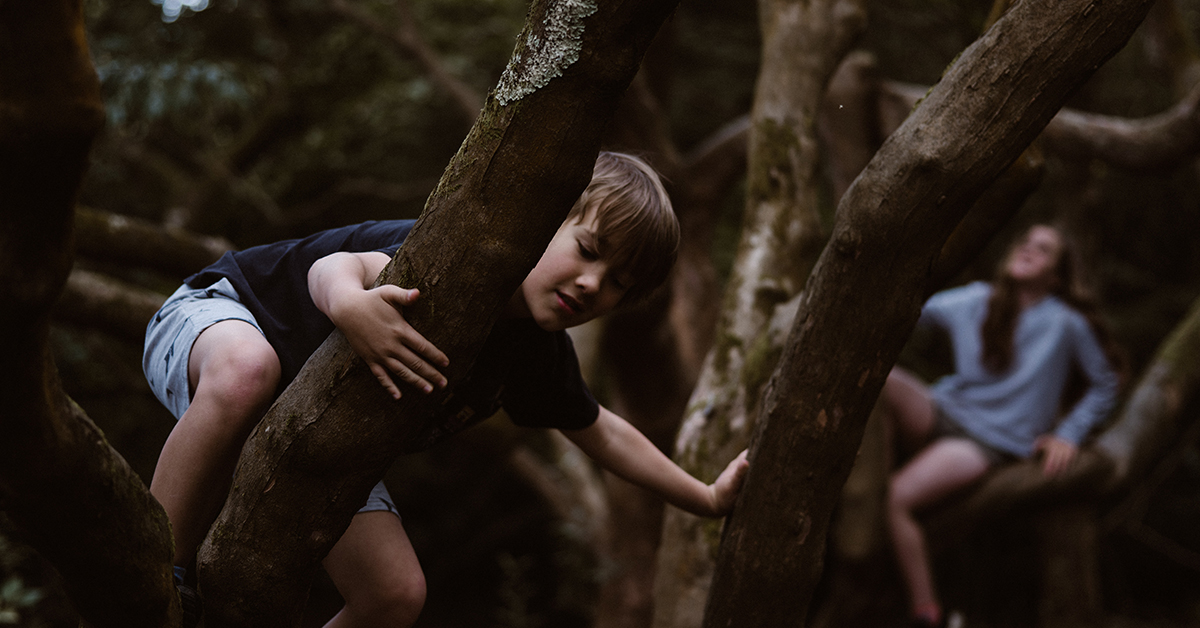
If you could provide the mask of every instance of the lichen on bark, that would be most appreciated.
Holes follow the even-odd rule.
[[[494,92],[496,100],[503,106],[520,99],[545,85],[554,78],[561,76],[566,68],[578,61],[585,29],[583,19],[597,12],[597,6],[593,0],[565,0],[550,3],[540,24],[533,24],[523,32],[513,56],[499,80]]]

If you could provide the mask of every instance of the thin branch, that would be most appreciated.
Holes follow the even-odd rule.
[[[1190,549],[1144,524],[1128,524],[1123,527],[1126,533],[1132,538],[1176,563],[1196,572],[1200,572],[1200,553]]]
[[[319,196],[289,208],[287,223],[292,224],[302,223],[315,220],[342,207],[350,199],[356,197],[367,197],[395,204],[399,204],[427,197],[436,186],[439,180],[433,178],[397,183],[370,178],[361,177],[344,179]]]
[[[1200,84],[1196,84],[1181,101],[1164,113],[1140,119],[1132,119],[1081,112],[1064,109],[1048,124],[1042,136],[1050,150],[1072,157],[1097,159],[1128,170],[1145,172],[1159,170],[1177,165],[1200,152]]]
[[[187,276],[214,262],[224,253],[234,249],[233,245],[225,239],[191,233],[184,230],[159,226],[144,220],[80,206],[76,213],[76,246],[79,253],[92,259],[152,268],[179,276]]]
[[[1097,159],[1116,167],[1139,172],[1155,171],[1179,165],[1200,152],[1200,83],[1196,83],[1183,99],[1164,113],[1136,119],[1082,112],[1064,108],[1048,123],[1040,137],[1047,151],[1078,159]],[[919,86],[884,81],[881,92],[881,114],[886,132],[889,124],[898,125],[925,94],[925,89]]]
[[[394,3],[399,24],[394,27],[389,27],[361,7],[346,0],[328,0],[328,5],[333,12],[354,23],[388,43],[401,55],[417,63],[427,77],[455,102],[465,124],[473,123],[483,104],[483,99],[475,90],[449,72],[438,55],[421,36],[418,25],[407,0],[398,0]]]
[[[165,300],[164,295],[93,272],[76,269],[71,272],[62,294],[53,312],[54,318],[101,330],[138,344],[144,340],[146,325]]]

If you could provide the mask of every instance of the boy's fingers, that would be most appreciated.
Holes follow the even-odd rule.
[[[417,354],[411,351],[407,351],[400,361],[403,365],[419,379],[423,382],[435,384],[439,387],[444,387],[447,381],[443,374],[434,366]]]
[[[420,293],[418,289],[406,289],[390,284],[385,284],[376,288],[380,293],[382,297],[394,306],[410,306],[418,300]]]
[[[449,362],[448,357],[418,332],[402,318],[403,326],[399,336],[401,343],[419,354],[428,361],[443,367],[448,366]],[[418,299],[420,294],[418,289],[404,289],[391,285],[385,285],[378,288],[383,299],[397,308],[410,305]]]
[[[398,399],[402,396],[400,391],[393,381],[385,368],[377,364],[369,364],[369,368],[386,391],[395,399]]]
[[[449,365],[448,357],[427,340],[419,333],[414,330],[409,325],[408,333],[402,340],[404,345],[426,360],[440,366],[444,367]]]
[[[390,359],[388,365],[389,369],[402,380],[416,387],[425,392],[432,392],[435,384],[439,387],[445,386],[446,379],[432,367],[410,354],[406,359]]]

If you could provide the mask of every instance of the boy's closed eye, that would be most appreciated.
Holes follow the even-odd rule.
[[[585,241],[581,239],[577,241],[580,256],[589,261],[594,261],[600,258],[597,247],[593,244],[585,242]]]

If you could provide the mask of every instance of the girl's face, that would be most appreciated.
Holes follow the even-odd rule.
[[[572,220],[564,223],[553,238],[539,262],[526,278],[510,302],[508,312],[511,317],[531,316],[540,327],[548,331],[557,331],[585,323],[612,310],[623,298],[632,279],[611,268],[601,251],[596,233],[595,216],[581,220]]]
[[[1005,263],[1004,271],[1006,275],[1020,285],[1050,291],[1058,284],[1057,268],[1063,248],[1062,237],[1056,229],[1046,226],[1034,226],[1025,235],[1011,250]]]

